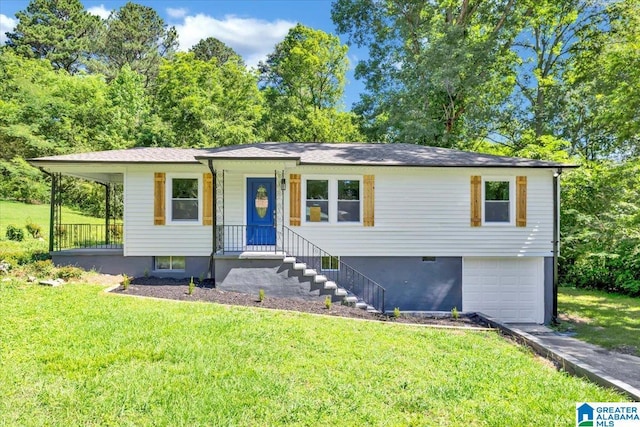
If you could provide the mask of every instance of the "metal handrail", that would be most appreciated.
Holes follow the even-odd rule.
[[[57,224],[54,228],[55,251],[59,251],[65,249],[118,249],[122,247],[123,241],[123,223],[112,223],[107,225],[103,224]]]
[[[385,288],[373,280],[344,262],[338,257],[331,254],[289,228],[285,226],[282,231],[280,242],[281,248],[286,254],[295,258],[320,274],[324,275],[329,280],[360,298],[366,303],[382,313],[385,313]]]

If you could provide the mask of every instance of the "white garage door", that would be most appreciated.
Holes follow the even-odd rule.
[[[544,258],[472,258],[464,257],[463,262],[463,274],[462,297],[463,310],[469,312],[480,312],[505,322],[544,323]]]

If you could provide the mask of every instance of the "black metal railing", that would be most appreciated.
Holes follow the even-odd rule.
[[[352,293],[380,312],[385,313],[385,288],[373,280],[344,262],[340,258],[329,253],[287,227],[283,227],[280,245],[283,251],[289,256],[295,257],[299,261],[305,263],[307,267],[327,277],[328,281],[333,281],[340,287]]]
[[[108,225],[100,224],[59,224],[54,227],[54,239],[55,243],[54,247],[57,251],[65,249],[83,249],[87,248],[98,249],[112,249],[121,248],[123,243],[123,224],[119,223],[113,223]]]
[[[373,280],[344,262],[340,258],[329,253],[287,227],[277,229],[272,226],[220,225],[216,227],[216,253],[220,254],[244,252],[242,251],[280,253],[284,255],[295,257],[297,261],[305,263],[309,269],[315,270],[318,274],[322,274],[342,288],[358,297],[381,313],[385,313],[385,288]]]
[[[241,252],[245,251],[260,252],[275,252],[277,249],[277,240],[276,229],[272,226],[257,226],[235,225],[218,225],[216,228],[216,238],[217,242],[216,253],[223,254],[229,252]]]

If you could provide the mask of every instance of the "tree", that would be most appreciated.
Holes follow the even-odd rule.
[[[96,70],[104,73],[110,78],[114,78],[125,65],[144,76],[146,87],[154,81],[163,58],[170,58],[177,47],[177,34],[174,27],[167,28],[167,26],[155,10],[149,7],[129,2],[118,10],[113,12],[107,20],[106,25],[107,26],[100,51],[103,64],[102,70],[99,64],[94,64]]]
[[[625,0],[608,4],[602,14],[602,25],[588,27],[579,34],[573,51],[574,65],[568,73],[567,79],[572,89],[570,103],[572,116],[568,117],[566,131],[567,136],[572,142],[573,151],[588,159],[594,159],[613,155],[627,157],[640,156],[640,52],[637,47],[640,43],[640,0]]]
[[[365,130],[370,139],[419,143],[428,145],[455,146],[488,135],[490,119],[497,114],[513,87],[516,56],[510,49],[514,38],[519,33],[526,10],[526,3],[509,0],[493,0],[481,2],[438,0],[431,2],[412,0],[394,0],[386,2],[371,0],[338,0],[333,4],[332,17],[339,32],[349,36],[349,42],[369,49],[369,58],[356,66],[356,77],[365,80],[366,92],[354,109],[363,116]]]
[[[274,52],[269,55],[266,62],[259,64],[262,86],[268,109],[264,122],[267,139],[285,141],[304,141],[327,142],[347,141],[360,138],[353,114],[337,111],[344,91],[345,77],[348,66],[347,47],[341,44],[338,37],[298,24],[290,30],[285,39],[276,46]]]
[[[70,73],[75,73],[86,65],[87,58],[93,53],[93,47],[100,29],[100,18],[89,14],[79,0],[31,0],[25,11],[19,11],[16,15],[19,21],[13,33],[7,33],[7,45],[17,53],[25,57],[45,59],[49,60],[55,69],[63,69]]]
[[[215,57],[219,65],[221,65],[232,59],[239,63],[243,64],[244,63],[241,57],[233,49],[214,37],[209,37],[201,40],[188,51],[194,53],[196,59],[203,61],[209,61]]]
[[[260,118],[262,102],[256,78],[241,64],[232,59],[221,65],[214,59],[207,62],[196,59],[194,53],[178,53],[173,60],[167,61],[160,67],[155,97],[155,106],[159,117],[169,124],[171,131],[171,145],[187,147],[206,147],[253,142],[257,141],[257,125]]]
[[[575,65],[575,57],[572,53],[580,34],[590,28],[598,28],[602,23],[602,9],[597,1],[587,0],[573,0],[564,2],[544,1],[532,3],[529,7],[524,28],[516,38],[512,49],[519,57],[515,78],[515,87],[509,98],[504,104],[496,117],[490,138],[496,144],[506,146],[506,155],[521,155],[533,151],[552,153],[547,148],[559,149],[569,151],[571,136],[569,130],[587,123],[579,123],[579,116],[574,115],[572,98],[575,94],[575,89],[565,76]]]

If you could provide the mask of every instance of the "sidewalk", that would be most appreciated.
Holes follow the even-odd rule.
[[[616,389],[625,394],[635,401],[640,401],[640,357],[615,352],[579,340],[553,330],[543,325],[529,324],[503,324],[487,316],[483,316],[491,326],[499,328],[505,333],[523,341],[541,355],[559,364],[566,371],[577,376],[585,377],[598,384],[607,387]]]

